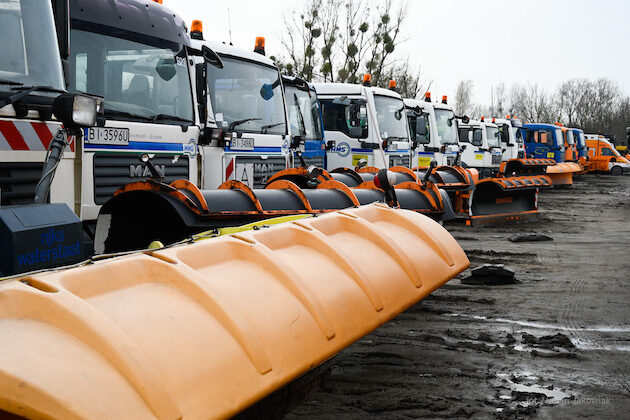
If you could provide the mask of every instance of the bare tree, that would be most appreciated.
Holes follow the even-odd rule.
[[[380,85],[385,81],[385,77],[387,73],[386,69],[389,63],[388,59],[394,51],[399,42],[398,40],[402,25],[407,15],[408,9],[406,4],[402,3],[392,20],[392,0],[386,0],[385,4],[381,7],[377,8],[377,13],[373,27],[373,32],[371,36],[373,41],[370,60],[366,62],[365,66],[367,71],[373,75],[372,81],[376,85]]]
[[[288,15],[284,15],[284,21],[287,31],[284,33],[281,41],[288,56],[288,61],[282,65],[283,69],[289,74],[298,76],[307,80],[312,80],[314,75],[314,71],[318,63],[318,58],[316,54],[316,40],[320,37],[321,33],[319,11],[322,6],[323,0],[309,0],[301,12],[293,11]]]
[[[324,81],[334,82],[334,65],[336,52],[335,47],[338,40],[338,36],[339,28],[338,24],[339,16],[339,9],[342,3],[341,0],[323,0],[322,8],[318,16],[320,21],[322,40],[322,46],[320,50],[322,61],[321,71]]]
[[[421,66],[416,69],[411,69],[408,58],[405,61],[389,68],[387,76],[381,84],[381,87],[387,87],[389,80],[394,80],[397,82],[396,91],[401,94],[404,98],[417,98],[424,95],[425,92],[428,91],[433,81],[426,78],[422,71]]]
[[[340,34],[340,55],[343,57],[343,61],[338,72],[338,81],[342,82],[357,83],[359,80],[359,72],[366,53],[369,49],[371,42],[371,38],[368,33],[369,27],[368,21],[370,14],[370,10],[366,3],[349,0],[345,4],[345,16],[344,27]]]
[[[487,115],[494,117],[502,117],[509,110],[507,102],[508,100],[508,95],[506,86],[503,82],[498,84],[491,87],[491,103],[488,112],[490,113]]]
[[[472,81],[468,79],[466,80],[462,80],[459,82],[456,90],[454,106],[455,113],[458,115],[468,115],[470,116],[473,110],[472,95],[474,85]]]

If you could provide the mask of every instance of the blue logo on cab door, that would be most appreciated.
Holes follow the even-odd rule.
[[[341,157],[345,157],[349,155],[351,150],[349,144],[345,142],[341,142],[331,149],[331,152],[337,154]]]
[[[190,139],[188,144],[184,144],[182,145],[183,153],[188,156],[192,158],[196,156],[197,152],[197,145],[194,139]]]

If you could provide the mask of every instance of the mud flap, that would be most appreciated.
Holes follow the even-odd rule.
[[[481,181],[477,184],[475,190],[470,194],[469,203],[469,210],[467,224],[472,225],[479,225],[501,223],[510,221],[539,220],[539,215],[537,205],[537,197],[538,189],[551,186],[551,180],[545,176],[535,176],[533,177],[489,178]]]
[[[403,311],[467,268],[470,261],[452,236],[436,222],[415,212],[393,209],[376,204],[281,224],[267,229],[239,233],[145,253],[135,253],[82,266],[0,283],[0,329],[4,341],[0,357],[0,416],[4,412],[30,418],[158,418],[163,419],[231,417],[326,360]]]

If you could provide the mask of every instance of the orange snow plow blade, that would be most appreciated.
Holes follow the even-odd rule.
[[[471,192],[468,198],[468,211],[466,223],[470,225],[485,225],[512,221],[539,220],[539,214],[537,204],[538,189],[551,187],[552,181],[548,176],[539,175],[537,176],[527,176],[500,178],[489,178],[483,179],[477,183],[475,190]]]
[[[8,413],[29,418],[91,419],[95,418],[164,419],[225,418],[236,414],[316,366],[408,308],[469,266],[469,260],[452,236],[435,221],[415,212],[375,204],[145,253],[137,253],[96,262],[92,264],[0,282],[0,418]]]
[[[557,163],[556,165],[547,167],[546,175],[550,177],[554,186],[569,186],[573,184],[573,174],[577,174],[583,171],[582,167],[578,163],[572,162],[563,162],[561,163]]]
[[[512,159],[505,162],[501,163],[499,171],[501,175],[509,177],[524,175],[544,175],[546,172],[546,168],[557,165],[553,159],[535,158],[519,158],[517,159]]]

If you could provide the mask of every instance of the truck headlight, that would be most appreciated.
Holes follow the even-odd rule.
[[[102,110],[102,99],[93,96],[75,93],[67,93],[59,96],[53,101],[53,113],[57,119],[63,123],[64,127],[71,129],[95,126],[97,114]]]

